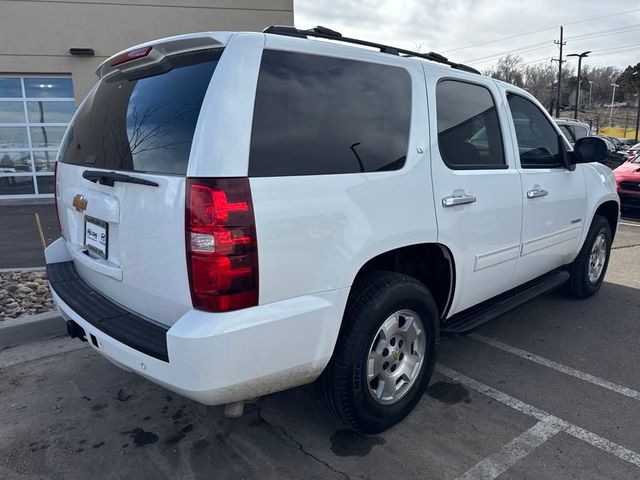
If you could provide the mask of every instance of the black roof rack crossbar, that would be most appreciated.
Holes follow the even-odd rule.
[[[446,57],[434,52],[422,53],[382,44],[342,36],[342,34],[338,32],[325,27],[319,26],[312,29],[304,30],[298,29],[292,26],[278,26],[272,25],[262,31],[265,33],[303,38],[315,37],[370,47],[379,49],[383,53],[398,55],[402,54],[408,57],[417,57],[436,62],[448,65],[453,68],[464,71],[477,74],[481,74],[479,71],[472,67],[463,64],[450,61]]]

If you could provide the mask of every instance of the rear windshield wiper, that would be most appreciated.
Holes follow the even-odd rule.
[[[115,172],[111,172],[93,171],[85,170],[82,175],[82,177],[92,182],[113,187],[115,182],[130,183],[157,187],[159,184],[152,181]]]

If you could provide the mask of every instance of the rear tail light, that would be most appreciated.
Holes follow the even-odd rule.
[[[224,312],[258,305],[258,259],[256,229],[249,182],[249,178],[188,178],[186,188],[186,247],[191,295],[194,308],[214,312]]]
[[[152,47],[148,46],[125,52],[112,59],[110,63],[111,67],[116,66],[135,60],[146,57],[151,53]]]
[[[54,205],[59,229],[61,230],[61,225],[58,207],[58,189],[57,185],[58,179],[58,162],[56,161],[54,165],[53,187],[54,201]]]

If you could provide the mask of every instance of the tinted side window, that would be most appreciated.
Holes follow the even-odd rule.
[[[521,166],[525,168],[543,168],[564,167],[564,162],[559,149],[560,145],[559,135],[548,119],[534,103],[518,95],[508,94],[508,100],[514,123],[520,156]]]
[[[490,91],[484,87],[478,85],[452,80],[445,80],[438,83],[436,90],[436,99],[439,149],[444,162],[451,169],[475,169],[506,168],[502,137],[495,105]]]
[[[402,168],[407,155],[411,109],[411,85],[409,73],[402,68],[365,62],[292,52],[265,50],[263,54],[256,95],[250,151],[249,175],[253,177],[332,174],[394,170]]]

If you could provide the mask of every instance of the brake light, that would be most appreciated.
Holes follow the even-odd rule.
[[[58,162],[56,161],[54,165],[53,187],[54,201],[54,206],[59,229],[61,230],[61,225],[58,207],[57,183],[58,179]]]
[[[131,61],[146,57],[150,54],[153,47],[149,46],[132,50],[121,54],[115,57],[110,63],[111,66],[117,66],[125,63]]]
[[[194,308],[214,312],[224,312],[258,305],[258,264],[257,239],[250,187],[248,178],[188,178],[186,188],[186,240],[187,260],[191,295]]]

